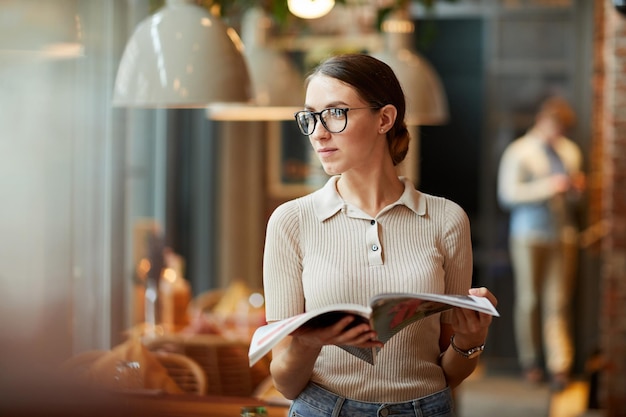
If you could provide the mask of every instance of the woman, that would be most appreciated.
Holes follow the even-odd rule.
[[[326,172],[332,176],[324,187],[314,193],[286,203],[276,209],[268,222],[264,260],[264,284],[267,321],[283,319],[305,311],[340,302],[366,304],[371,296],[384,292],[430,292],[486,296],[495,304],[495,297],[485,288],[471,289],[472,260],[469,221],[463,210],[451,201],[417,192],[410,181],[398,177],[395,166],[403,160],[408,150],[409,134],[404,120],[405,100],[399,82],[388,65],[368,55],[351,54],[333,57],[323,63],[308,77],[304,110],[296,114],[296,120],[303,134],[307,135]],[[419,321],[407,327],[391,339],[378,354],[376,365],[370,365],[335,346],[383,347],[368,324],[349,327],[352,317],[347,317],[326,328],[295,332],[274,348],[271,372],[276,388],[287,398],[294,399],[290,416],[347,416],[386,415],[453,416],[450,391],[474,370],[492,318],[469,310],[455,309]]]

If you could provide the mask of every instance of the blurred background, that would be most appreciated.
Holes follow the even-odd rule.
[[[613,138],[616,124],[602,124],[606,114],[623,115],[624,105],[602,111],[600,95],[615,94],[614,103],[623,102],[623,90],[605,86],[603,49],[624,42],[623,17],[609,0],[577,0],[335,1],[331,11],[312,20],[295,15],[286,2],[111,0],[5,0],[0,3],[0,195],[0,329],[4,344],[18,357],[28,357],[29,364],[49,364],[88,349],[108,349],[126,340],[129,330],[146,321],[145,293],[156,264],[172,268],[188,286],[189,298],[239,283],[262,293],[262,256],[265,224],[271,211],[283,201],[308,193],[326,180],[315,159],[309,155],[307,139],[299,134],[291,115],[303,102],[302,79],[323,57],[342,52],[366,52],[396,62],[398,74],[423,73],[427,79],[402,81],[415,116],[411,121],[414,142],[402,172],[413,179],[420,191],[452,198],[468,212],[472,225],[475,260],[474,285],[488,286],[497,296],[502,317],[494,322],[485,359],[491,368],[517,371],[512,325],[513,286],[507,247],[507,216],[496,201],[496,169],[504,147],[531,126],[538,105],[549,93],[567,97],[579,117],[570,137],[584,149],[590,182],[588,204],[580,219],[585,228],[593,227],[581,252],[575,303],[576,371],[583,374],[589,356],[600,347],[602,277],[623,283],[624,270],[607,268],[601,243],[608,232],[602,226],[604,197],[615,192],[606,176],[621,185],[625,170],[607,172],[605,138]],[[163,11],[183,4],[205,10],[207,26],[230,28],[229,38],[239,54],[216,44],[219,37],[202,38],[194,45],[215,47],[205,66],[163,53],[169,47],[166,37],[148,37],[166,17]],[[169,83],[168,74],[175,72],[204,75],[199,86],[183,78],[172,80],[175,97],[156,97],[151,86]],[[156,69],[135,69],[142,63],[153,63]],[[209,95],[201,96],[203,85],[211,85]],[[619,246],[610,255],[625,257]]]

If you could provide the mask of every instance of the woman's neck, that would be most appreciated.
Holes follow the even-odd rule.
[[[358,174],[350,172],[342,174],[337,183],[337,190],[343,200],[359,208],[374,218],[382,209],[398,200],[404,191],[404,184],[400,180],[395,169],[383,173],[370,171],[364,174]]]

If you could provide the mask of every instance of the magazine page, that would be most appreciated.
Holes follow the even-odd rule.
[[[378,338],[381,342],[385,343],[401,330],[410,324],[429,316],[452,308],[452,306],[444,303],[418,299],[394,298],[378,300],[373,306],[372,319],[372,326],[377,333]]]
[[[371,299],[372,315],[371,320],[373,328],[377,331],[379,340],[384,343],[408,325],[431,315],[456,307],[468,308],[495,316],[500,315],[487,298],[465,295],[416,294],[390,293],[377,295]]]
[[[423,293],[384,293],[374,296],[370,301],[370,307],[383,300],[394,299],[392,300],[411,299],[427,300],[429,301],[438,302],[452,306],[471,309],[477,311],[499,317],[499,313],[492,304],[486,297],[479,297],[471,295],[439,294]]]

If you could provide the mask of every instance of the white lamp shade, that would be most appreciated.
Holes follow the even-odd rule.
[[[238,38],[232,29],[228,28],[221,20],[203,8],[184,1],[168,0],[166,6],[139,24],[125,48],[116,78],[113,102],[114,106],[139,107],[202,108],[213,102],[248,102],[251,95],[250,79],[244,58],[235,43]]]
[[[39,1],[35,0],[6,0],[1,3],[0,24],[0,57],[18,58],[22,57],[55,59],[79,57],[84,55],[84,48],[82,44],[82,28],[76,0]]]
[[[258,7],[250,8],[244,15],[242,22],[242,37],[245,47],[244,55],[250,70],[254,95],[254,104],[260,106],[296,106],[302,104],[304,96],[304,80],[300,72],[285,53],[274,48],[269,43],[269,30],[271,26],[271,20],[267,13]]]
[[[255,104],[263,106],[289,106],[302,105],[304,98],[303,86],[304,84],[303,79],[300,74],[293,66],[289,59],[279,52],[266,48],[258,48],[246,52],[246,59],[250,66],[251,70],[251,75],[254,93],[254,100]]]
[[[207,109],[207,117],[212,120],[229,121],[276,121],[293,120],[293,115],[296,111],[301,110],[304,96],[304,81],[300,72],[289,58],[281,51],[271,47],[269,43],[269,30],[272,24],[271,19],[264,10],[259,7],[253,7],[246,11],[242,20],[242,37],[245,47],[244,56],[250,70],[254,94],[252,102],[244,105],[218,103],[208,104]]]
[[[373,55],[390,66],[398,78],[403,89],[406,99],[406,120],[409,125],[437,125],[446,123],[449,117],[447,100],[443,86],[437,73],[430,63],[411,48],[413,28],[413,23],[408,19],[408,14],[405,10],[401,10],[389,18],[383,25],[383,35],[385,39],[385,49]]]
[[[437,125],[446,123],[448,119],[448,105],[444,89],[438,75],[432,66],[427,60],[411,50],[405,49],[396,51],[383,51],[374,56],[388,64],[394,71],[400,82],[406,97],[406,120],[409,125]]]

